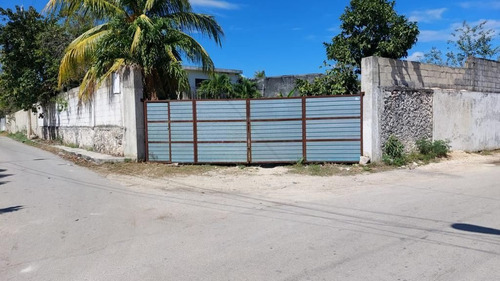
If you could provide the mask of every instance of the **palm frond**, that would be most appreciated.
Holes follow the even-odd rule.
[[[164,17],[171,14],[181,12],[191,12],[192,8],[189,0],[172,0],[168,1],[160,0],[148,0],[145,5],[144,9],[144,13],[150,13],[160,17]]]
[[[78,74],[78,70],[88,65],[93,58],[93,54],[95,51],[99,40],[109,32],[107,29],[107,24],[103,24],[95,27],[86,32],[77,38],[67,47],[66,52],[63,57],[59,69],[59,75],[58,82],[59,88],[64,83],[73,78]]]
[[[173,28],[177,27],[181,30],[187,32],[197,32],[210,38],[214,40],[216,44],[221,45],[224,34],[222,27],[218,24],[213,16],[188,12],[178,12],[170,15],[162,19],[166,27]]]
[[[177,51],[182,54],[190,61],[197,64],[201,64],[203,70],[208,71],[212,71],[214,67],[213,61],[211,59],[208,53],[199,42],[187,34],[181,31],[177,30],[169,30],[168,35],[166,41],[173,38],[174,40],[168,43],[172,45]]]
[[[125,59],[117,59],[104,75],[100,76],[97,81],[97,87],[98,87],[112,75],[112,73],[116,72],[122,68],[125,64]]]
[[[96,69],[92,66],[87,72],[84,77],[80,86],[78,95],[80,100],[87,101],[90,99],[97,88],[97,78]]]
[[[131,53],[134,53],[140,41],[141,32],[141,28],[138,26],[137,25],[136,29],[130,50]]]
[[[60,9],[64,9],[70,14],[80,11],[85,13],[89,12],[94,14],[102,18],[109,18],[115,16],[125,16],[126,14],[125,10],[120,7],[117,3],[117,1],[111,0],[49,0],[44,9],[44,11],[49,13],[54,12]]]

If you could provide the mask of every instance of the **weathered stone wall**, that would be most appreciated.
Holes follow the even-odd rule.
[[[124,146],[124,133],[125,129],[123,127],[115,126],[98,126],[96,127],[43,127],[43,133],[44,139],[58,139],[67,145],[76,145],[81,148],[87,149],[111,155],[119,156],[123,156]]]
[[[415,142],[420,139],[431,139],[433,127],[433,92],[428,90],[395,90],[384,92],[383,103],[383,107],[381,115],[381,141],[383,145],[387,140],[392,134],[404,144],[407,151],[412,151],[415,147]]]
[[[393,134],[402,140],[407,150],[411,150],[416,140],[427,137],[436,140],[449,140],[452,149],[475,151],[500,148],[500,62],[474,58],[470,58],[462,69],[376,57],[369,57],[362,60],[362,90],[365,94],[363,111],[364,153],[374,161],[382,160],[382,148],[389,135]]]
[[[322,75],[320,74],[308,74],[306,75],[290,75],[271,77],[267,77],[260,79],[255,80],[257,83],[257,88],[261,93],[262,97],[270,98],[277,97],[280,93],[284,96],[287,96],[296,86],[296,82],[298,79],[305,80],[311,82],[317,77]],[[298,96],[300,92],[296,91],[293,96]]]

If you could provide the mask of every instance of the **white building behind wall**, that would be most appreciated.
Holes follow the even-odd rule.
[[[210,74],[203,70],[202,68],[193,66],[183,66],[184,70],[187,72],[188,76],[189,84],[191,89],[190,98],[197,99],[196,92],[203,81],[211,79]],[[237,83],[241,76],[243,72],[239,70],[217,68],[213,71],[218,74],[225,74],[229,76],[230,80],[233,84]]]

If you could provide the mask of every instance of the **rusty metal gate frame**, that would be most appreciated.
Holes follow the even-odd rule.
[[[307,158],[307,142],[329,142],[360,141],[360,156],[363,156],[363,103],[364,91],[357,95],[321,96],[295,97],[285,98],[269,98],[247,99],[222,99],[216,100],[210,99],[188,100],[147,101],[144,101],[145,139],[145,143],[146,161],[150,162],[149,149],[149,144],[169,144],[169,157],[170,161],[156,161],[154,162],[172,164],[172,144],[193,144],[194,156],[194,161],[185,163],[194,164],[266,164],[293,163],[297,161],[266,161],[252,162],[252,144],[259,143],[273,143],[302,142],[302,159],[304,163],[311,163]],[[340,120],[343,119],[360,119],[360,139],[321,139],[317,140],[311,139],[307,139],[307,121],[314,120]],[[360,97],[360,116],[320,117],[307,118],[306,113],[306,103],[307,99],[322,98],[335,98],[338,97]],[[290,100],[293,99],[302,99],[302,118],[290,118],[256,119],[252,120],[250,109],[250,102],[256,100]],[[251,130],[252,122],[270,122],[274,121],[302,121],[302,140],[258,140],[252,141],[252,132]],[[196,107],[197,103],[202,101],[246,101],[246,119],[238,120],[197,120],[197,111]],[[247,143],[247,162],[198,162],[198,144],[205,144],[243,143]],[[198,124],[207,122],[211,123],[228,122],[246,122],[246,127],[247,141],[198,141]],[[172,141],[171,125],[177,123],[193,123],[193,141]],[[172,121],[171,116],[171,103],[192,103],[192,108],[193,120],[184,120]],[[168,107],[168,121],[148,121],[148,109],[147,105],[152,103],[165,103]],[[155,124],[168,124],[168,141],[149,141],[148,132],[148,124]],[[345,161],[340,163],[356,163],[358,162]]]

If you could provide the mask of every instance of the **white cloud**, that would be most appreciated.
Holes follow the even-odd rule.
[[[465,9],[469,9],[473,8],[480,9],[492,9],[499,10],[500,8],[500,1],[466,1],[468,2],[463,2],[459,3],[460,7],[464,8]]]
[[[428,42],[445,41],[449,40],[451,35],[450,35],[452,30],[451,29],[447,29],[445,30],[421,30],[418,38],[419,42]]]
[[[230,10],[237,9],[239,8],[239,6],[235,4],[230,3],[226,1],[214,0],[191,0],[190,2],[193,6],[197,6],[214,8]]]
[[[446,8],[442,8],[438,9],[433,9],[421,11],[414,11],[410,13],[409,21],[413,21],[420,22],[425,22],[427,23],[442,19],[442,17],[443,13],[448,9]]]
[[[424,53],[422,52],[414,52],[414,53],[407,57],[406,60],[411,61],[419,61],[423,59],[424,57]]]
[[[436,30],[421,30],[419,36],[419,42],[435,42],[452,40],[454,39],[451,34],[458,28],[462,27],[463,22],[455,22],[450,25],[448,29]],[[486,21],[486,24],[484,26],[484,30],[493,30],[496,36],[500,35],[500,20],[486,19],[482,19],[472,22],[468,22],[468,25],[472,26],[476,26],[482,22]]]

